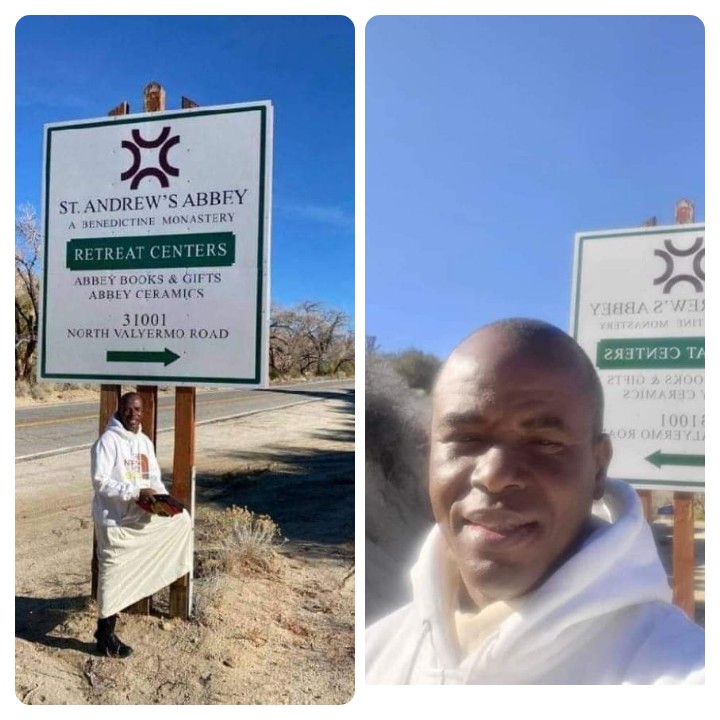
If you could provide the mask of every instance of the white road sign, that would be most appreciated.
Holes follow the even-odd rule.
[[[705,275],[704,258],[704,224],[695,224],[576,234],[575,243],[575,267],[571,326],[573,334],[597,366],[606,396],[605,429],[612,438],[614,453],[609,475],[631,481],[639,489],[704,490],[705,359],[704,304]]]
[[[48,380],[115,382],[137,381],[175,385],[265,385],[267,368],[272,121],[272,104],[262,102],[113,117],[45,126],[43,214],[45,241],[39,377]]]

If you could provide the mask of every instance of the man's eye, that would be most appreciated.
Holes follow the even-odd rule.
[[[455,434],[448,438],[448,442],[455,445],[464,446],[462,447],[470,446],[477,447],[487,442],[486,439],[475,434],[462,433],[460,434]]]
[[[564,448],[564,444],[558,441],[545,438],[537,438],[530,441],[530,444],[545,452],[558,452]]]

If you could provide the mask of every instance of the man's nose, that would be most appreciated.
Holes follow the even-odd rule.
[[[510,445],[497,444],[488,448],[476,458],[475,465],[470,477],[471,485],[492,494],[496,494],[510,488],[523,489],[527,483],[527,469],[522,460],[520,450]]]

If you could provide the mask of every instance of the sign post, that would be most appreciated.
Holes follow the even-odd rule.
[[[704,491],[704,394],[705,343],[704,338],[704,224],[684,224],[576,234],[575,261],[571,332],[596,365],[604,389],[606,404],[605,429],[613,441],[614,453],[609,474],[629,481],[638,490],[667,490],[675,492],[674,586],[676,602],[692,616],[695,607],[692,592],[692,539],[688,555],[687,526],[692,537],[692,491]]]
[[[195,388],[180,387],[176,389],[175,404],[175,427],[173,473],[173,495],[185,504],[194,520],[195,514],[194,502],[195,442],[195,407],[196,399]],[[187,617],[190,612],[192,573],[173,582],[170,587],[170,615]]]

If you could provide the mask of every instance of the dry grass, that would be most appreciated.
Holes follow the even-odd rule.
[[[30,382],[22,380],[15,380],[15,396],[17,405],[27,405],[69,402],[86,402],[98,399],[100,390],[99,385],[56,382]],[[129,386],[122,386],[122,391],[127,392],[136,388]]]
[[[227,578],[216,570],[209,574],[194,581],[193,594],[193,617],[198,623],[204,626],[212,626],[219,618],[222,601],[222,594],[227,585]]]
[[[276,549],[284,540],[276,523],[268,515],[258,515],[245,508],[233,506],[221,514],[221,523],[226,527],[222,539],[222,548],[221,561],[226,572],[234,574],[243,569],[259,569],[265,571],[273,570]]]
[[[220,620],[219,614],[223,593],[227,589],[229,577],[237,577],[249,572],[274,574],[278,572],[280,567],[277,549],[284,541],[278,526],[269,516],[256,514],[244,507],[233,506],[222,511],[200,507],[196,517],[196,564],[193,602],[195,619],[202,625],[211,626]]]

